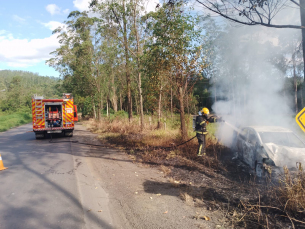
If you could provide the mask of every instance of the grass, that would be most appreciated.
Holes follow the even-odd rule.
[[[172,118],[162,119],[161,129],[157,129],[157,118],[145,116],[145,126],[143,131],[140,130],[139,117],[135,116],[130,123],[125,113],[120,115],[113,115],[98,122],[93,120],[85,121],[84,124],[88,126],[92,131],[98,134],[100,139],[117,147],[125,149],[132,160],[158,166],[164,175],[169,178],[170,184],[175,187],[180,187],[180,183],[174,177],[173,173],[176,168],[182,168],[191,171],[207,171],[206,168],[226,171],[219,159],[220,154],[224,154],[228,152],[226,147],[222,146],[217,140],[215,136],[218,126],[217,122],[208,124],[207,149],[207,153],[208,157],[197,157],[198,142],[196,138],[188,143],[177,148],[164,148],[177,145],[182,142],[180,131],[180,123],[178,114]],[[303,168],[300,164],[296,175],[292,175],[287,169],[280,185],[264,184],[260,194],[260,190],[255,182],[252,187],[257,189],[257,193],[253,197],[251,203],[240,202],[239,207],[230,209],[235,212],[241,210],[240,214],[232,214],[232,224],[235,219],[235,225],[242,223],[245,225],[255,221],[263,227],[268,227],[272,224],[271,220],[275,221],[274,226],[276,223],[275,216],[287,218],[291,221],[292,228],[304,224],[303,220],[305,212],[305,173]],[[190,205],[194,204],[189,192],[182,190],[180,194],[180,198]],[[188,132],[188,139],[196,135],[192,128],[192,117],[189,116],[186,123]]]
[[[108,118],[104,118],[99,122],[92,120],[86,121],[85,124],[95,132],[98,133],[101,139],[109,141],[118,145],[122,145],[126,147],[138,147],[142,148],[153,147],[170,147],[181,143],[182,139],[180,131],[180,122],[178,114],[172,118],[162,119],[161,128],[157,129],[157,119],[149,116],[145,116],[145,125],[143,131],[141,131],[139,117],[135,116],[130,123],[124,114],[123,116],[112,116]],[[208,139],[212,140],[215,144],[216,140],[214,136],[217,128],[217,124],[212,123],[208,125]],[[195,133],[192,128],[192,117],[189,116],[186,123],[188,135],[188,139],[194,137]],[[193,145],[197,147],[197,140],[192,140],[188,145],[189,147]]]
[[[24,112],[18,112],[10,114],[6,113],[0,113],[0,132],[2,132],[6,131],[11,128],[25,124],[26,124],[32,121],[32,117],[31,114]]]
[[[217,129],[217,124],[211,123],[207,127],[209,133],[207,137],[207,155],[211,157],[197,157],[198,143],[196,138],[181,146],[175,147],[183,142],[180,131],[180,120],[179,115],[175,115],[171,118],[162,119],[161,128],[157,128],[158,125],[156,117],[145,116],[145,125],[143,130],[140,129],[140,121],[138,116],[135,116],[130,123],[125,113],[117,116],[103,117],[102,121],[96,121],[92,119],[88,121],[84,121],[84,124],[92,131],[98,134],[100,139],[105,143],[110,144],[115,147],[123,149],[128,153],[132,160],[159,166],[163,165],[168,166],[175,166],[189,168],[195,168],[202,170],[203,163],[211,168],[219,169],[221,165],[220,161],[218,161],[218,157],[224,147],[220,145],[214,135]],[[192,128],[192,116],[188,116],[186,124],[188,132],[188,139],[194,137],[195,133]]]
[[[284,175],[283,179],[280,180],[280,184],[277,190],[279,203],[280,203],[284,211],[286,211],[290,213],[291,214],[301,214],[301,212],[304,218],[305,216],[305,172],[302,164],[301,163],[297,163],[297,171],[292,174],[291,173],[287,168],[288,167],[284,167]]]

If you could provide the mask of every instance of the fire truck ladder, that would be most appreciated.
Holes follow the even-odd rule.
[[[43,112],[42,99],[35,99],[35,112],[36,120],[39,120],[37,119],[42,120],[43,118]],[[38,105],[39,104],[41,105]]]

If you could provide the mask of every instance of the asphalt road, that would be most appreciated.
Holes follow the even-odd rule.
[[[36,140],[33,132],[28,132],[32,130],[32,126],[30,124],[15,128],[6,132],[0,133],[0,153],[2,156],[4,166],[9,168],[0,172],[0,229],[9,229],[62,228],[66,229],[73,228],[114,228],[111,214],[109,210],[109,200],[108,195],[97,180],[91,167],[86,154],[90,147],[86,145],[72,144],[69,140],[75,140],[78,136],[71,138],[57,138],[53,141],[69,141],[54,144],[49,142],[51,139]]]

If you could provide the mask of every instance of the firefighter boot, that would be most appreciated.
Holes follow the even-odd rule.
[[[202,144],[199,144],[199,148],[198,151],[197,156],[202,156]]]
[[[201,156],[204,155],[204,156],[206,155],[205,142],[205,135],[201,134],[197,134],[198,141],[199,145],[198,153],[197,156]]]
[[[200,143],[202,144],[199,144],[199,147],[197,156],[205,156],[206,154],[206,150],[204,144]]]

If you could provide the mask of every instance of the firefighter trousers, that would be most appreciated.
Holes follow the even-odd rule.
[[[204,134],[197,133],[196,136],[198,140],[199,146],[197,155],[200,156],[202,156],[202,154],[205,155],[206,153],[206,135]]]

